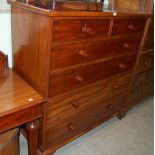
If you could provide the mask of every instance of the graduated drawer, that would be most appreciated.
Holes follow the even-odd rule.
[[[127,93],[122,93],[121,95],[113,98],[105,102],[101,102],[101,103],[95,106],[84,111],[82,111],[77,115],[67,120],[62,121],[64,122],[59,122],[59,124],[54,126],[53,125],[52,123],[48,125],[47,130],[47,145],[50,146],[55,146],[74,138],[78,136],[77,135],[81,134],[90,129],[97,124],[102,120],[109,116],[109,117],[112,116],[119,111],[120,111],[123,105],[126,94]]]
[[[80,134],[80,133],[88,128],[89,128],[94,125],[95,121],[95,119],[93,113],[93,109],[91,108],[87,110],[82,112],[78,115],[74,116],[74,117],[64,121],[65,122],[59,122],[59,124],[55,126],[54,127],[52,123],[47,126],[47,133],[46,131],[47,137],[47,147],[53,147],[63,143],[66,142],[74,137],[78,134]]]
[[[153,67],[154,63],[154,54],[152,50],[151,52],[143,53],[140,55],[137,66],[136,65],[136,70],[137,72],[145,70],[150,68]]]
[[[136,73],[132,84],[132,88],[140,87],[141,86],[152,80],[153,80],[154,76],[154,68],[150,68],[152,69],[149,69],[145,71],[137,73]]]
[[[144,99],[153,95],[154,93],[153,94],[154,90],[154,83],[155,82],[151,81],[146,84],[138,88],[131,90],[128,97],[127,105],[131,105],[136,103]]]
[[[117,113],[120,111],[121,111],[121,110],[125,104],[125,101],[127,96],[127,92],[123,92],[119,94],[118,95],[107,100],[103,102],[99,102],[101,103],[95,105],[94,107],[95,117],[97,120],[98,121],[103,120],[101,119],[105,119],[104,118]]]
[[[143,31],[145,26],[146,20],[146,18],[123,18],[125,19],[119,18],[121,19],[114,19],[113,27],[112,31],[112,35],[122,35],[126,34],[139,33],[137,32],[142,33]]]
[[[83,89],[81,89],[68,95],[66,95],[62,97],[57,97],[56,99],[52,100],[47,103],[47,123],[54,122],[52,123],[59,121],[76,114],[83,110],[93,106],[94,104],[102,102],[107,99],[111,98],[111,97],[116,95],[125,90],[127,90],[131,74],[132,73],[127,73],[125,74],[124,74],[105,80],[94,85],[89,86]]]
[[[108,36],[109,31],[110,19],[55,19],[53,22],[53,42],[71,41],[75,40],[75,41],[79,39],[85,39],[97,37],[104,37]]]
[[[55,46],[52,48],[51,57],[51,70],[62,68],[75,65],[78,64],[86,63],[94,60],[105,59],[109,57],[115,56],[120,54],[124,54],[130,52],[138,52],[139,45],[141,37],[141,35],[135,35],[137,36],[127,37],[129,38],[124,37],[119,39],[115,39],[104,41],[98,41],[86,43],[87,42],[82,43],[72,44]]]
[[[121,73],[125,72],[133,68],[136,59],[136,55],[135,54],[133,55],[123,56],[118,58],[114,58],[106,61],[93,64],[86,65],[84,66],[78,67],[74,69],[63,70],[59,72],[52,72],[50,78],[49,92],[49,96],[53,96],[57,95],[61,93],[66,93],[72,90],[83,87],[87,85],[104,79],[115,75]]]

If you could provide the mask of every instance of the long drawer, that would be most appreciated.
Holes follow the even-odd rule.
[[[119,18],[121,19],[114,19],[113,27],[112,32],[112,36],[117,35],[133,34],[136,33],[143,33],[144,27],[145,27],[146,19],[147,18],[135,18],[123,19]]]
[[[131,90],[129,94],[128,99],[126,104],[128,105],[126,106],[131,105],[132,105],[142,100],[143,99],[144,99],[152,95],[153,95],[154,89],[154,83],[155,82],[151,81],[146,84],[138,88]]]
[[[53,22],[53,42],[71,41],[75,40],[80,39],[99,37],[104,37],[108,36],[110,23],[111,20],[109,19],[64,19],[66,20],[60,19],[55,19]]]
[[[100,59],[104,59],[118,55],[127,53],[138,52],[139,45],[141,37],[141,35],[135,35],[137,36],[127,37],[123,37],[119,39],[115,39],[104,41],[96,41],[87,43],[87,42],[80,43],[55,46],[52,48],[51,57],[51,64],[50,66],[51,70],[62,68],[79,64],[86,63],[91,61]]]
[[[154,63],[154,55],[153,51],[145,53],[144,53],[140,55],[140,57],[138,61],[138,63],[136,67],[136,70],[137,72],[145,70],[150,68],[153,67]]]
[[[145,71],[141,72],[140,72],[136,74],[132,83],[131,89],[132,87],[132,89],[135,88],[139,87],[149,82],[150,81],[152,81],[154,77],[154,68],[151,68]]]
[[[55,126],[54,127],[52,123],[47,126],[47,146],[55,146],[61,144],[66,141],[75,137],[79,134],[82,133],[84,133],[84,131],[92,127],[99,122],[109,116],[111,116],[121,110],[122,106],[124,102],[124,96],[126,96],[126,92],[124,95],[122,92],[122,94],[109,100],[105,102],[102,102],[101,105],[102,106],[98,105],[96,107],[88,109],[89,110],[82,111],[77,115],[72,118],[67,120],[63,122],[59,122],[59,124]],[[109,108],[112,107],[113,107],[113,109]],[[103,109],[100,109],[101,108]],[[102,115],[99,115],[100,114]]]
[[[125,99],[126,101],[127,93],[125,92],[121,92],[123,93],[119,94],[116,96],[110,99],[95,105],[93,109],[94,111],[96,120],[99,121],[108,116],[114,114],[118,112],[122,109],[125,104]]]
[[[52,100],[50,100],[47,104],[47,119],[46,119],[48,124],[52,122],[54,123],[55,122],[59,121],[76,114],[85,109],[87,109],[98,103],[100,103],[122,92],[127,91],[131,75],[130,71],[129,73],[116,76],[112,78],[105,80],[94,85],[89,86],[83,89],[81,89],[68,95],[66,95],[62,97],[57,97],[56,99]]]
[[[62,93],[66,93],[70,91],[78,88],[83,87],[89,84],[91,84],[109,77],[125,72],[129,70],[133,69],[134,64],[136,59],[136,55],[135,54],[133,55],[123,56],[118,58],[114,58],[110,60],[93,64],[91,64],[79,67],[75,69],[64,70],[60,72],[52,72],[51,76],[50,77],[50,81],[49,96],[54,96]]]

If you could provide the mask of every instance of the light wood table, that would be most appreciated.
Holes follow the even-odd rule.
[[[45,101],[42,96],[41,96],[30,86],[22,79],[15,73],[11,70],[9,70],[9,74],[7,78],[5,79],[0,79],[0,133],[19,126],[24,125],[27,133],[28,143],[29,155],[36,155],[37,153],[37,138],[39,126],[39,120],[43,115],[43,108]]]

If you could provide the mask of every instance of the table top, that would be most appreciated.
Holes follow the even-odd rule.
[[[9,74],[7,78],[5,79],[0,79],[0,117],[3,116],[18,112],[18,111],[29,107],[34,106],[37,104],[41,104],[44,100],[42,96],[29,85],[15,73],[10,69],[9,70]]]

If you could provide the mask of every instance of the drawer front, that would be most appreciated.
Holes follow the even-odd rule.
[[[151,50],[151,52],[141,54],[139,59],[138,62],[138,63],[136,67],[136,71],[142,71],[150,68],[153,67],[154,63],[154,54]]]
[[[50,127],[50,124],[47,128],[47,147],[52,147],[61,144],[66,141],[70,139],[78,134],[83,131],[92,126],[95,122],[95,118],[93,116],[93,111],[94,110],[90,109],[89,110],[82,112],[78,115],[73,118],[68,120],[64,122],[61,122],[59,125],[55,126],[51,126],[53,125],[52,122]]]
[[[57,97],[56,99],[52,100],[47,103],[47,123],[55,122],[59,121],[76,114],[85,109],[93,106],[94,104],[102,102],[118,94],[123,91],[127,90],[129,83],[131,75],[131,73],[127,73],[129,74],[123,74],[119,76],[117,76],[113,78],[108,79],[102,82],[97,83],[96,85],[92,85],[78,91],[72,93],[68,95],[66,95],[62,97]]]
[[[98,121],[99,121],[105,118],[106,117],[116,113],[120,111],[121,111],[121,110],[125,104],[125,100],[127,96],[127,93],[126,92],[122,92],[122,93],[104,102],[99,103],[101,104],[96,104],[94,107],[95,117],[97,120]]]
[[[136,55],[131,55],[129,56],[121,57],[98,63],[94,64],[90,64],[79,68],[70,70],[66,70],[59,72],[54,72],[51,74],[50,81],[49,95],[52,96],[53,96],[57,95],[61,93],[65,93],[70,91],[87,85],[104,79],[115,75],[121,73],[125,72],[131,69],[133,69],[136,57]]]
[[[141,86],[147,83],[148,82],[153,80],[154,76],[154,68],[152,68],[150,69],[136,74],[134,80],[132,84],[132,88],[140,87]]]
[[[90,128],[101,121],[103,119],[108,116],[112,115],[121,110],[122,107],[125,99],[123,93],[122,94],[122,95],[116,97],[107,101],[108,102],[103,103],[103,102],[93,108],[91,108],[80,113],[74,117],[70,119],[63,122],[60,122],[58,125],[54,126],[53,126],[52,122],[47,128],[47,145],[50,146],[54,146],[64,142],[72,138],[72,137],[76,137],[77,134],[81,133],[86,130]],[[102,109],[102,110],[100,109],[101,107]],[[112,107],[113,109],[110,108]]]
[[[138,19],[134,18],[136,19],[114,19],[113,27],[112,31],[112,35],[122,35],[126,34],[139,33],[137,32],[142,33],[143,31],[145,26],[146,20],[145,18],[140,18],[142,19],[136,18]]]
[[[75,65],[78,64],[86,63],[94,60],[103,59],[121,54],[124,54],[130,52],[138,52],[139,45],[141,37],[141,35],[140,35],[129,38],[125,38],[115,39],[107,41],[92,42],[86,43],[81,43],[73,44],[58,46],[52,48],[51,57],[51,70],[62,68]]]
[[[77,20],[73,19],[67,19],[63,20],[54,20],[53,23],[53,42],[71,41],[81,39],[99,37],[104,37],[108,36],[109,31],[110,19],[81,19]]]
[[[148,97],[149,97],[154,94],[154,82],[152,81],[146,84],[141,87],[131,90],[128,97],[127,106],[130,105],[134,104],[142,100],[143,99],[147,98]]]

